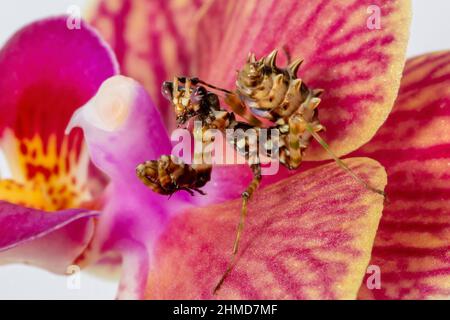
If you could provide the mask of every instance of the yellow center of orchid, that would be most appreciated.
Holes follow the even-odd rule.
[[[84,151],[79,156],[76,151],[68,145],[69,137],[64,137],[62,143],[58,146],[56,135],[51,135],[45,143],[40,136],[35,135],[31,138],[23,138],[19,140],[11,131],[7,130],[1,145],[5,152],[7,161],[11,168],[12,178],[0,180],[0,200],[6,201],[41,210],[52,211],[76,207],[82,202],[89,199],[85,184],[87,172],[88,157]]]

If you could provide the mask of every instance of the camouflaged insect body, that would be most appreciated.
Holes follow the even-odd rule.
[[[237,93],[246,106],[250,108],[254,114],[274,122],[281,135],[280,148],[280,162],[291,168],[296,168],[300,164],[304,151],[308,146],[312,136],[306,129],[305,123],[309,123],[317,133],[325,128],[318,121],[317,107],[321,101],[319,97],[323,90],[311,90],[304,84],[302,80],[297,78],[297,72],[302,62],[301,58],[296,60],[285,69],[281,69],[276,66],[277,50],[257,61],[254,54],[250,54],[245,65],[239,73],[236,83]]]
[[[201,122],[202,126],[193,132],[195,140],[203,144],[202,150],[211,150],[208,146],[211,142],[206,134],[211,128],[225,133],[228,129],[235,133],[230,138],[227,134],[227,141],[247,160],[257,180],[249,186],[250,194],[256,189],[261,178],[260,171],[260,155],[263,154],[273,158],[278,153],[278,160],[289,169],[298,168],[312,137],[311,132],[307,130],[307,124],[317,133],[325,128],[318,121],[317,108],[322,90],[311,90],[296,76],[302,60],[296,60],[285,69],[277,67],[276,62],[277,50],[257,61],[254,54],[250,54],[245,65],[238,73],[235,92],[210,85],[197,78],[176,77],[173,82],[163,82],[162,93],[173,105],[178,125],[183,125],[192,118]],[[209,176],[213,166],[202,162],[211,155],[195,152],[193,165],[178,164],[179,168],[174,165],[167,165],[168,160],[164,157],[154,162],[147,162],[139,167],[138,177],[156,192],[163,194],[171,194],[180,190],[200,192],[198,188],[205,183],[204,178]],[[224,101],[234,112],[221,108],[218,96],[214,93],[209,91],[201,84],[226,93]],[[270,121],[273,125],[266,128],[255,115]],[[235,114],[245,118],[245,122],[237,120]],[[273,130],[278,133],[275,140]],[[259,148],[255,153],[255,144]]]

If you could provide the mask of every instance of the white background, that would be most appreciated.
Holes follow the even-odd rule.
[[[42,270],[31,267],[19,265],[0,266],[0,299],[15,299],[19,298],[30,299],[74,299],[78,298],[91,299],[114,299],[117,283],[97,278],[83,271],[81,275],[81,290],[68,290],[66,277],[54,275]],[[437,50],[450,49],[450,0],[413,0],[413,7],[414,13],[408,55],[412,56]],[[0,46],[6,41],[15,30],[27,23],[39,18],[55,14],[66,13],[69,6],[74,5],[85,6],[88,0],[16,0],[8,1],[2,0],[0,4]],[[0,155],[0,174],[4,166]]]

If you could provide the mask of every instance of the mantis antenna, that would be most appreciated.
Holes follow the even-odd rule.
[[[375,188],[371,186],[365,181],[357,175],[331,150],[329,146],[322,138],[312,127],[309,123],[306,123],[306,128],[313,137],[327,152],[334,160],[338,165],[340,167],[345,171],[359,183],[369,190],[376,193],[386,197],[386,195],[384,191]]]

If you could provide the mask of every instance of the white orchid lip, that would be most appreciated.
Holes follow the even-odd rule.
[[[74,127],[82,126],[84,120],[92,126],[107,132],[112,132],[117,130],[124,125],[129,116],[131,106],[136,96],[135,85],[136,82],[133,79],[122,76],[113,76],[103,82],[95,96],[83,106],[76,111],[72,117],[66,130],[66,133],[70,132]]]

